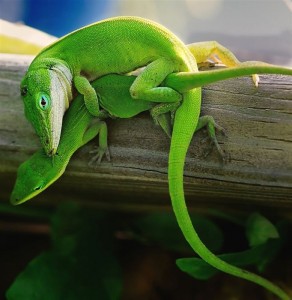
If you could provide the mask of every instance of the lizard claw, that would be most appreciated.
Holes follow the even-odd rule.
[[[107,160],[110,161],[110,153],[108,148],[96,147],[94,147],[96,148],[88,153],[93,154],[95,154],[91,159],[88,164],[90,167],[94,167],[95,168],[100,164],[103,157],[105,155]]]
[[[227,135],[226,131],[223,127],[219,125],[215,122],[214,125],[216,131],[220,132],[223,136],[227,137]]]
[[[206,158],[212,151],[214,147],[215,146],[221,158],[223,163],[228,163],[226,162],[230,161],[230,155],[229,155],[223,150],[222,149],[219,144],[217,140],[218,139],[212,139],[209,146],[205,152],[204,154],[204,158]]]

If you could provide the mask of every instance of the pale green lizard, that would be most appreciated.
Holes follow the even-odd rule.
[[[76,150],[99,133],[100,133],[100,142],[101,152],[98,157],[99,160],[107,147],[106,136],[106,128],[104,123],[100,122],[90,126],[93,116],[89,114],[79,98],[73,101],[72,106],[65,117],[62,136],[58,150],[58,155],[54,156],[54,164],[52,167],[52,158],[45,155],[44,151],[40,150],[30,159],[21,165],[18,172],[18,178],[11,197],[12,204],[18,204],[27,200],[41,192],[62,175],[71,156]],[[132,99],[128,89],[136,78],[131,76],[108,75],[96,81],[93,85],[99,92],[101,106],[109,112],[113,116],[127,118],[133,116],[142,111],[151,109],[155,104],[147,101],[137,101]],[[177,199],[173,197],[172,201],[178,201],[174,206],[175,213],[183,232],[188,239],[192,247],[202,258],[215,267],[225,272],[244,278],[262,285],[276,294],[282,299],[289,299],[289,297],[280,289],[268,281],[256,275],[229,265],[219,259],[208,250],[202,243],[194,231],[188,216],[186,225],[184,222],[187,213],[184,198]],[[166,82],[170,82],[179,92],[186,90],[198,85],[207,84],[215,81],[218,76],[225,79],[233,77],[232,69],[224,69],[222,70],[190,74],[184,73],[172,74],[167,77]],[[258,71],[261,68],[256,68],[253,63],[247,63],[233,69],[237,75],[244,73],[247,75]],[[292,70],[265,65],[266,73],[269,70],[276,73],[280,72],[292,75]],[[210,77],[210,72],[214,75]]]

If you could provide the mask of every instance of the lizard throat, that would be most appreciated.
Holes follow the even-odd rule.
[[[69,107],[69,105],[72,99],[72,75],[68,67],[62,64],[56,64],[49,70],[50,82],[50,88],[52,103],[50,120],[47,128],[49,129],[48,135],[50,142],[50,150],[53,155],[56,151],[60,140],[62,124],[63,117],[66,111]]]

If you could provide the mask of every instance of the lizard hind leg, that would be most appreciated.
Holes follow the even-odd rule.
[[[156,125],[160,125],[169,138],[171,138],[172,132],[172,127],[175,114],[175,112],[180,105],[181,103],[179,102],[175,102],[177,103],[164,103],[158,104],[151,109],[150,112],[151,116],[153,120]]]
[[[217,124],[212,116],[208,115],[206,115],[200,117],[195,131],[196,132],[205,127],[207,127],[208,135],[208,137],[211,141],[210,145],[206,151],[204,155],[205,157],[209,155],[211,152],[214,146],[215,146],[219,154],[223,161],[224,162],[226,162],[228,158],[228,155],[223,151],[218,142],[216,135],[216,130],[220,132],[224,135],[226,135],[224,128]]]
[[[154,107],[149,111],[156,125],[160,125],[167,135],[167,136],[171,138],[172,132],[172,127],[175,114],[176,110],[177,110],[181,103],[180,102],[176,103],[165,103],[159,104]],[[216,130],[224,135],[226,135],[224,128],[217,124],[212,116],[208,115],[200,117],[196,128],[195,133],[201,129],[207,126],[208,135],[208,139],[210,139],[210,145],[203,156],[207,156],[212,152],[214,145],[224,163],[227,161],[228,155],[223,151],[218,142],[216,135]]]
[[[240,65],[241,63],[231,51],[217,42],[215,41],[207,41],[203,42],[200,42],[187,45],[188,48],[199,64],[204,62],[210,59],[216,63],[222,63],[228,67],[235,67]],[[253,74],[252,77],[255,86],[258,86],[259,81],[259,77],[257,74]]]
[[[142,99],[146,101],[163,103],[176,102],[182,100],[182,95],[173,89],[168,87],[163,87],[159,86],[167,76],[176,70],[175,64],[170,60],[162,57],[155,60],[147,65],[144,70],[140,73],[134,81],[130,88],[130,93],[132,98],[137,100]]]

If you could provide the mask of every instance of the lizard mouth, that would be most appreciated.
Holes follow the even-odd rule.
[[[23,203],[32,198],[40,193],[41,193],[42,190],[40,189],[33,192],[34,193],[29,193],[28,195],[23,197],[15,195],[14,196],[13,192],[10,198],[10,203],[15,206]]]
[[[29,197],[23,197],[25,198],[18,197],[12,194],[10,198],[10,203],[15,206],[21,204],[29,199]]]
[[[11,204],[15,206],[20,204],[24,202],[26,200],[23,200],[19,198],[11,198],[10,201]]]

